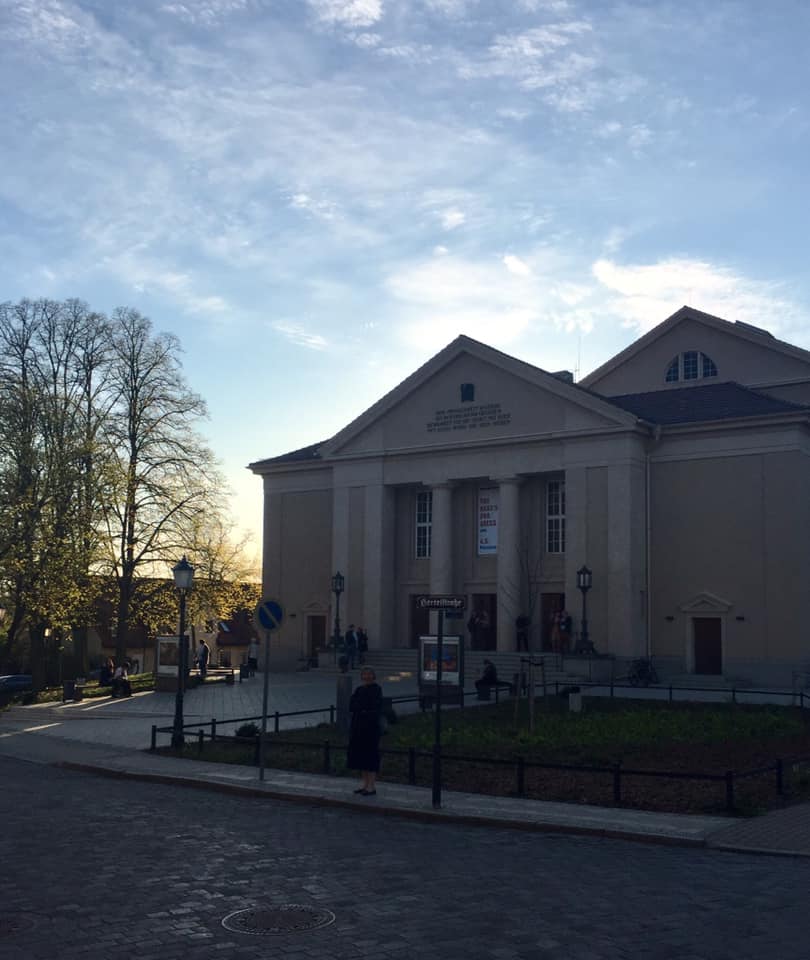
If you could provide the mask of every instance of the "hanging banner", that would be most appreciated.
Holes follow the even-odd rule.
[[[491,555],[497,554],[498,532],[499,491],[497,487],[479,489],[478,495],[478,523],[479,527],[478,542],[478,556]]]

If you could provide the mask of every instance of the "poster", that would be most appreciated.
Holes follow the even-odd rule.
[[[458,636],[449,636],[442,639],[442,684],[461,685],[463,681],[461,661],[462,638]],[[436,682],[437,674],[438,639],[434,636],[420,636],[420,682]]]
[[[479,489],[478,495],[478,556],[497,555],[498,528],[499,491],[497,487]]]
[[[157,654],[156,661],[157,666],[156,671],[158,675],[177,675],[180,655],[179,640],[179,636],[172,636],[168,637],[156,637]]]

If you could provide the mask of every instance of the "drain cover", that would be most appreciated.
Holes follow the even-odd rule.
[[[329,925],[336,919],[334,914],[328,910],[304,905],[287,904],[278,906],[250,908],[237,911],[223,918],[222,924],[226,929],[243,934],[264,935],[310,930]]]
[[[5,937],[14,935],[28,930],[34,927],[35,923],[33,918],[25,915],[18,915],[14,916],[0,916],[0,937]]]

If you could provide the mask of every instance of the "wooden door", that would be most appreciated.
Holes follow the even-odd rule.
[[[468,628],[470,635],[470,649],[493,651],[497,650],[497,594],[472,594],[472,608],[476,618],[475,629],[470,629],[471,620],[468,620]]]
[[[550,651],[552,647],[551,637],[554,614],[562,611],[565,607],[565,593],[543,593],[541,596],[541,649],[544,651]]]
[[[694,649],[694,674],[718,675],[722,674],[722,620],[718,617],[696,617],[692,619],[693,627]]]
[[[318,651],[326,648],[326,615],[311,615],[307,617],[307,656],[312,657],[318,653]]]

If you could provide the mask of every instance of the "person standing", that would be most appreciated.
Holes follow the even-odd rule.
[[[559,628],[561,653],[566,654],[572,652],[571,642],[572,632],[572,618],[565,608],[560,612]]]
[[[252,637],[249,644],[248,651],[248,676],[251,677],[255,676],[258,667],[259,645],[256,638]]]
[[[204,680],[207,674],[208,667],[211,652],[209,647],[204,639],[202,639],[198,648],[197,657],[200,679]]]
[[[351,695],[349,706],[351,716],[349,741],[347,753],[347,767],[360,771],[362,784],[353,792],[363,796],[372,796],[376,794],[376,779],[380,766],[380,745],[382,702],[382,689],[376,682],[376,673],[369,667],[364,667],[361,671],[361,685]]]
[[[358,649],[358,639],[354,624],[349,624],[348,628],[345,635],[345,653],[348,660],[348,669],[354,669],[356,661]]]
[[[357,640],[358,662],[360,666],[364,665],[368,648],[368,637],[367,633],[363,627],[359,627],[357,631]]]

